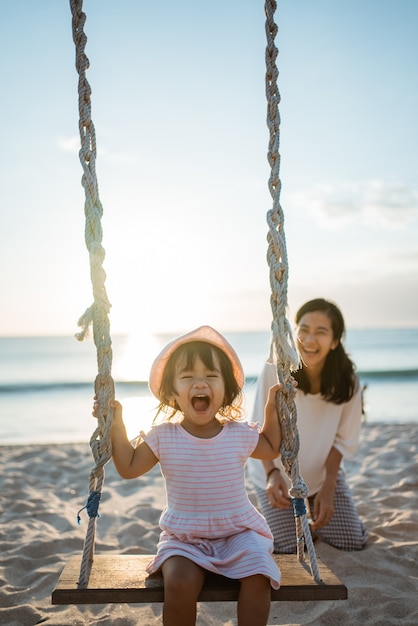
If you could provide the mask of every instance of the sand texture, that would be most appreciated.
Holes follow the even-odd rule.
[[[68,444],[49,446],[1,446],[0,494],[1,508],[0,531],[0,623],[9,626],[32,626],[39,624],[62,626],[96,624],[104,626],[161,625],[162,604],[140,605],[52,606],[51,593],[69,556],[82,552],[88,518],[85,511],[81,512],[82,524],[77,526],[77,512],[85,504],[88,488],[88,477],[93,463],[89,445]],[[355,460],[347,465],[348,476],[360,514],[367,524],[370,535],[368,546],[361,552],[341,552],[322,543],[316,543],[316,553],[348,588],[348,601],[299,602],[272,602],[268,625],[316,625],[363,624],[381,626],[392,624],[414,626],[418,621],[418,425],[364,425],[359,450]],[[164,500],[164,487],[158,467],[139,480],[123,481],[108,463],[96,534],[96,553],[153,553],[159,536],[158,519]],[[235,603],[201,603],[198,608],[198,625],[236,625]]]

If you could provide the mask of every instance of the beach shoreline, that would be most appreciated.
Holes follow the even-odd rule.
[[[88,444],[70,444],[1,446],[0,495],[2,515],[0,521],[0,624],[10,626],[32,626],[43,623],[53,626],[99,624],[103,626],[160,625],[162,605],[138,605],[52,606],[51,593],[65,564],[71,555],[81,553],[88,522],[86,511],[80,512],[81,526],[77,526],[77,513],[85,504],[88,491],[88,480],[93,460]],[[340,579],[348,588],[348,599],[344,601],[300,602],[274,602],[271,607],[268,625],[334,625],[338,623],[412,626],[418,622],[418,542],[418,424],[367,424],[363,425],[359,449],[355,459],[346,464],[347,474],[359,512],[369,529],[370,537],[366,549],[361,552],[341,552],[320,542],[315,545],[317,555]],[[121,479],[110,462],[107,467],[96,533],[95,553],[154,553],[159,536],[158,519],[165,500],[164,484],[158,467],[139,479],[131,481]],[[201,603],[198,610],[198,626],[236,625],[235,603]]]

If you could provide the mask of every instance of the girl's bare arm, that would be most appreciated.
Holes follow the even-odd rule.
[[[159,461],[146,443],[142,442],[134,449],[128,438],[122,416],[122,406],[118,401],[114,401],[109,404],[113,409],[113,417],[111,434],[112,452],[112,458],[116,468],[121,477],[129,479],[137,477],[149,471]],[[93,414],[95,414],[96,408],[95,403]]]
[[[251,457],[267,460],[276,458],[280,455],[281,432],[276,405],[276,394],[283,386],[278,383],[270,388],[264,411],[264,422],[259,435],[259,441]]]

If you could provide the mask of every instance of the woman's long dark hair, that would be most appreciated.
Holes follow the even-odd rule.
[[[305,314],[319,311],[325,313],[330,318],[333,334],[333,339],[338,341],[338,345],[328,353],[321,375],[321,394],[325,400],[337,404],[341,404],[350,400],[358,386],[358,382],[355,373],[355,366],[347,354],[342,342],[345,336],[345,325],[342,313],[335,304],[322,298],[307,301],[297,312],[295,319],[297,325]],[[297,381],[299,389],[306,393],[310,393],[310,383],[303,363],[301,368],[292,374]]]

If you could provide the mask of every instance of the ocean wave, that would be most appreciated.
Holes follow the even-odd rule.
[[[93,394],[94,385],[93,381],[87,382],[80,381],[76,382],[64,381],[56,381],[52,382],[40,382],[6,383],[0,384],[0,394],[27,393],[62,391],[91,390]],[[116,381],[115,385],[126,392],[137,392],[142,395],[149,390],[147,381]]]
[[[18,382],[0,383],[0,394],[25,394],[41,392],[45,393],[63,391],[78,391],[91,390],[93,393],[94,381],[42,381],[38,382]],[[393,379],[396,380],[405,379],[409,380],[414,379],[418,380],[418,369],[413,368],[402,370],[381,370],[359,371],[357,373],[358,377],[363,383],[372,380],[376,381]],[[138,393],[141,395],[148,393],[148,381],[117,381],[116,379],[115,384],[116,388],[123,393],[133,394]],[[257,376],[248,376],[246,379],[246,386],[255,386],[257,381]]]
[[[412,369],[396,370],[379,370],[361,371],[357,371],[357,375],[361,380],[374,379],[387,379],[418,378],[418,368],[410,368]]]

